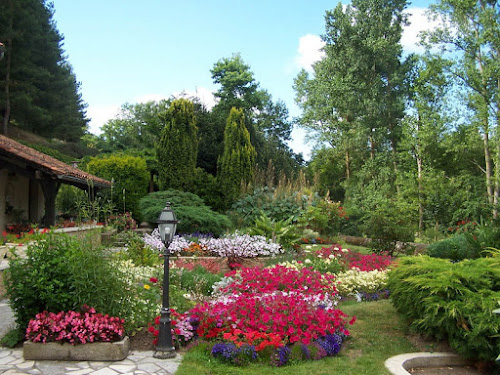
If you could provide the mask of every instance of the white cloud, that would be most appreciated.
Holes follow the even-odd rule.
[[[158,101],[171,98],[172,96],[178,98],[182,97],[187,98],[191,98],[196,97],[210,110],[214,107],[217,102],[212,92],[208,89],[200,86],[193,91],[187,90],[180,92],[173,93],[172,95],[152,94],[147,94],[136,97],[134,99],[131,103],[145,103],[151,101],[159,102]],[[101,132],[101,128],[107,121],[116,117],[120,114],[121,109],[121,105],[110,105],[106,106],[92,105],[89,104],[87,111],[87,116],[91,119],[89,123],[89,131],[94,134],[99,135]]]
[[[322,59],[325,55],[322,49],[325,44],[318,35],[310,34],[306,34],[299,39],[298,53],[295,59],[295,63],[301,68],[303,68],[310,72],[314,71],[313,70],[312,65],[316,62]]]
[[[109,120],[116,117],[120,113],[121,106],[117,105],[101,106],[96,106],[90,105],[87,109],[87,116],[91,119],[89,123],[89,129],[90,133],[98,135],[101,133],[101,127]]]
[[[210,110],[217,104],[217,100],[213,94],[209,89],[202,87],[196,87],[195,91],[187,90],[181,92],[175,93],[172,95],[177,98],[185,98],[189,99],[195,97],[199,99],[201,103],[205,105],[208,110]]]
[[[408,8],[406,12],[409,16],[410,25],[405,27],[402,34],[401,43],[405,52],[424,52],[424,47],[417,45],[420,41],[420,33],[427,30],[432,30],[438,27],[441,21],[437,20],[429,19],[427,15],[428,9],[426,8],[419,8],[415,7],[413,8]]]

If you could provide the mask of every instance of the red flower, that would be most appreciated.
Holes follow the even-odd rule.
[[[148,280],[150,280],[150,282],[154,283],[158,282],[158,279],[154,277],[152,277]]]

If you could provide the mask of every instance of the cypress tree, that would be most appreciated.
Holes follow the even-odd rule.
[[[239,195],[242,184],[247,184],[253,181],[256,156],[256,152],[250,141],[250,135],[245,125],[243,110],[237,109],[233,107],[230,112],[227,121],[224,133],[224,150],[222,155],[218,162],[218,173],[217,177],[221,188],[228,204],[235,200]]]
[[[198,131],[194,114],[194,106],[191,101],[184,99],[177,99],[172,102],[169,109],[161,116],[164,127],[162,131],[160,142],[157,148],[157,154],[159,166],[159,182],[162,189],[174,189],[190,191],[195,173],[198,148]]]

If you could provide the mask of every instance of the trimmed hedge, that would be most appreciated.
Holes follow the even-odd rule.
[[[170,201],[178,219],[180,221],[177,228],[177,233],[192,233],[196,232],[207,233],[211,233],[218,236],[224,233],[231,226],[231,222],[227,216],[221,214],[211,210],[210,207],[206,206],[201,198],[194,194],[171,189],[169,190],[151,193],[141,199],[139,205],[142,214],[145,220],[155,228],[158,216],[165,206],[166,202]]]
[[[500,352],[500,316],[491,312],[497,308],[500,300],[500,257],[466,260],[459,263],[453,263],[448,260],[432,258],[424,256],[402,258],[396,268],[390,272],[388,285],[391,292],[391,297],[396,309],[408,319],[413,330],[440,339],[447,339],[451,347],[466,358],[481,360],[494,360]]]
[[[459,235],[455,235],[443,240],[433,243],[427,247],[427,255],[436,258],[450,259],[451,260],[458,261],[466,259],[474,259],[480,257],[480,247],[475,247],[464,233]]]

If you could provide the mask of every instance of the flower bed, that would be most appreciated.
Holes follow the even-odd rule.
[[[337,353],[343,340],[350,334],[346,326],[354,323],[355,317],[348,322],[348,317],[341,311],[335,308],[338,299],[332,275],[325,275],[308,268],[297,270],[279,266],[268,268],[246,268],[228,274],[227,282],[218,289],[217,297],[210,301],[199,304],[184,314],[173,313],[173,331],[176,341],[181,344],[186,343],[196,338],[208,341],[213,356],[237,365],[242,365],[255,360],[269,361],[272,365],[280,366],[289,363],[290,359],[317,359]],[[154,335],[158,334],[157,326],[153,325],[149,329]]]
[[[124,336],[123,319],[96,313],[95,309],[84,306],[81,313],[73,311],[54,313],[45,311],[36,315],[29,323],[26,332],[26,340],[23,349],[24,359],[38,360],[42,359],[55,360],[108,360],[113,361],[125,359],[129,350],[129,339]]]

